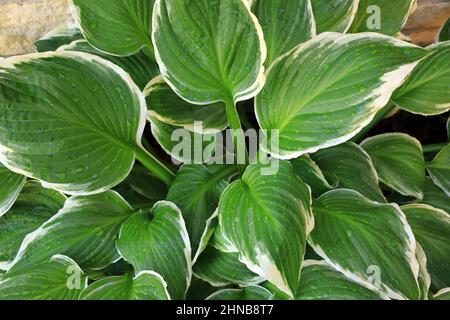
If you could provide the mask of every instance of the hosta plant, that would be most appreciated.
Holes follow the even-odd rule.
[[[450,283],[450,148],[447,142],[424,146],[414,136],[399,132],[373,134],[372,127],[400,110],[418,123],[430,117],[443,132],[450,105],[450,46],[447,27],[442,29],[439,43],[423,48],[410,43],[399,33],[416,5],[415,0],[96,0],[72,0],[70,5],[76,24],[58,28],[36,42],[37,53],[0,60],[0,299],[137,299],[141,300],[168,299],[449,299]],[[416,132],[413,123],[407,132]]]

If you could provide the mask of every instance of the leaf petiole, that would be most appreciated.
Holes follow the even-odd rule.
[[[145,167],[161,179],[165,183],[169,186],[171,185],[175,178],[175,173],[165,165],[153,155],[142,147],[136,147],[134,150],[136,158],[141,162],[144,167]]]

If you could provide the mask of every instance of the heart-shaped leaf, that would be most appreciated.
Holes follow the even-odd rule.
[[[427,177],[425,181],[424,194],[423,198],[422,203],[427,204],[433,207],[444,210],[448,213],[450,212],[450,199],[448,195],[444,193],[445,192],[435,185],[431,178]]]
[[[82,290],[86,288],[87,284],[87,278],[77,264],[68,257],[60,255],[56,255],[46,261],[16,273],[8,273],[0,279],[0,296],[2,300],[77,300]]]
[[[105,278],[95,282],[88,287],[81,293],[80,300],[169,300],[170,298],[167,289],[167,285],[163,278],[158,274],[152,271],[143,271],[134,277],[130,274]]]
[[[352,142],[349,142],[344,144],[331,148],[321,150],[311,156],[330,181],[335,180],[340,188],[345,188],[355,190],[373,201],[382,202],[387,202],[378,184],[378,175],[368,154],[359,146]]]
[[[254,0],[252,3],[252,10],[255,14],[262,28],[267,47],[267,58],[265,62],[265,66],[270,66],[274,60],[292,49],[299,44],[304,42],[310,39],[316,35],[316,30],[313,13],[310,0]]]
[[[0,111],[2,118],[0,125],[0,161],[16,172],[44,181],[44,186],[57,189],[69,194],[91,194],[106,190],[120,183],[129,174],[136,156],[145,160],[148,156],[141,146],[141,137],[145,124],[146,108],[144,96],[124,71],[110,62],[90,54],[75,52],[57,52],[36,54],[0,60]],[[172,180],[172,174],[163,174],[167,182]]]
[[[320,149],[338,145],[352,138],[372,121],[377,112],[387,104],[394,90],[399,87],[421,58],[425,56],[427,51],[399,40],[376,34],[345,35],[336,33],[324,33],[299,46],[273,64],[268,72],[266,85],[256,99],[256,113],[260,126],[267,131],[267,143],[262,144],[263,151],[284,159],[292,159],[307,153],[313,153]]]
[[[240,180],[233,183],[224,191],[219,204],[219,221],[228,240],[239,250],[241,262],[245,263],[249,269],[272,283],[285,293],[292,296],[298,285],[302,261],[305,253],[306,239],[314,224],[310,208],[311,200],[310,188],[298,178],[289,162],[280,161],[277,168],[277,172],[272,175],[262,175],[261,173],[265,166],[258,164],[249,166]]]
[[[19,195],[26,181],[26,177],[15,173],[11,171],[0,163],[0,217],[7,213],[14,203]]]
[[[438,153],[438,155],[429,163],[428,163],[426,167],[434,183],[444,191],[446,195],[450,197],[450,144]]]
[[[315,20],[318,34],[328,31],[330,31],[346,33],[350,27],[356,15],[358,7],[359,0],[336,0],[332,1],[326,0],[311,0]]]
[[[418,299],[420,295],[418,283],[419,265],[416,255],[416,241],[403,213],[397,205],[372,202],[355,191],[341,189],[331,191],[318,198],[313,204],[313,209],[316,225],[310,236],[310,243],[316,252],[337,270],[353,280],[375,291],[380,292],[394,299]]]
[[[375,292],[348,278],[334,269],[324,261],[319,261],[309,260],[304,262],[300,284],[299,288],[296,292],[295,297],[296,300],[379,300],[383,298],[379,293]]]
[[[239,254],[235,253],[226,253],[218,250],[211,246],[209,246],[200,256],[194,267],[193,271],[195,276],[209,283],[213,286],[218,287],[234,284],[243,285],[260,284],[264,279],[247,269],[247,268],[243,263],[239,261]]]
[[[432,290],[435,292],[446,287],[450,287],[450,276],[448,272],[450,265],[450,215],[442,210],[434,208],[430,206],[421,204],[404,205],[402,208],[418,242],[419,242],[425,253],[427,260],[427,268],[430,274],[432,282]]]
[[[390,0],[360,0],[357,13],[353,23],[349,31],[353,33],[360,32],[365,32],[369,31],[381,33],[392,36],[394,36],[398,34],[406,23],[408,18],[415,8],[417,0],[398,0],[394,1]]]
[[[425,162],[422,147],[419,141],[409,135],[398,133],[388,133],[369,138],[362,142],[361,146],[370,156],[377,171],[380,181],[394,190],[405,196],[411,196],[422,200],[425,180]]]
[[[17,200],[11,209],[7,214],[0,218],[0,262],[5,262],[12,261],[15,257],[26,235],[36,230],[45,222],[58,212],[64,205],[67,197],[56,191],[43,188],[39,182],[33,181],[28,181],[24,186]]]
[[[115,244],[122,224],[131,215],[132,209],[115,191],[108,191],[101,194],[89,196],[76,196],[69,199],[61,210],[38,229],[27,236],[23,242],[18,254],[12,263],[9,272],[17,272],[21,270],[28,269],[56,254],[63,254],[71,257],[84,269],[101,269],[118,260],[120,256],[116,249]]]
[[[266,58],[266,49],[261,28],[256,19],[247,6],[242,0],[230,0],[226,1],[216,0],[157,0],[155,5],[153,21],[153,40],[156,58],[165,79],[178,95],[195,104],[210,104],[218,101],[235,102],[248,99],[256,95],[264,83],[264,71],[263,64]]]
[[[224,289],[217,292],[209,296],[206,300],[222,300],[226,301],[237,300],[242,300],[255,301],[260,300],[260,301],[264,300],[268,300],[272,297],[272,293],[266,289],[262,287],[258,286],[247,286],[240,289]]]
[[[73,23],[69,23],[60,26],[52,30],[46,34],[41,38],[35,42],[35,46],[38,52],[55,51],[60,47],[68,44],[76,40],[82,39],[83,35],[77,26],[72,24]]]
[[[393,97],[395,104],[404,110],[417,114],[424,115],[435,115],[444,113],[450,110],[450,68],[447,66],[450,59],[450,41],[438,45],[429,49],[435,52],[421,61],[404,84],[396,91]]]
[[[184,221],[181,212],[174,204],[164,201],[160,201],[148,212],[142,213],[138,213],[129,218],[123,226],[117,243],[117,247],[120,253],[125,260],[132,264],[137,273],[148,270],[152,270],[159,273],[168,284],[168,292],[173,299],[183,299],[190,284],[192,272],[191,253],[190,242]]]
[[[146,46],[150,51],[154,51],[151,41],[151,32],[152,28],[151,23],[154,0],[98,0],[94,1],[88,0],[71,0],[71,8],[73,16],[77,21],[84,36],[91,45],[100,50],[113,55],[126,56],[133,54]]]

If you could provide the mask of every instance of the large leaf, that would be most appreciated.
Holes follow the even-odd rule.
[[[158,274],[152,271],[143,271],[134,277],[130,274],[105,278],[95,282],[85,289],[81,294],[80,299],[83,300],[169,300],[170,298],[166,288],[167,285],[163,278]]]
[[[12,261],[15,257],[26,235],[34,231],[59,211],[63,207],[66,200],[65,196],[58,192],[53,190],[43,188],[37,181],[28,181],[25,185],[17,200],[9,212],[4,216],[0,218],[0,262],[5,262]]]
[[[354,191],[341,189],[328,192],[313,203],[313,209],[316,225],[310,236],[310,243],[316,252],[337,270],[351,279],[360,283],[373,290],[384,294],[395,299],[418,299],[420,295],[418,284],[419,264],[416,255],[416,241],[403,213],[397,205],[391,204],[381,204],[371,201]]]
[[[263,282],[263,279],[249,270],[247,268],[243,263],[239,261],[239,253],[226,253],[218,250],[211,246],[209,246],[200,256],[194,267],[193,271],[195,276],[207,282],[216,287],[218,287],[235,284],[242,285],[246,285],[257,284]]]
[[[354,21],[349,31],[354,33],[359,32],[366,32],[368,31],[377,32],[392,36],[397,35],[405,24],[409,16],[415,8],[416,0],[359,0],[359,7]]]
[[[90,196],[76,196],[69,199],[61,210],[38,229],[27,236],[23,242],[18,254],[12,263],[9,272],[18,272],[31,267],[47,259],[55,254],[63,254],[72,258],[84,269],[101,269],[118,260],[120,256],[115,247],[115,243],[118,238],[121,225],[130,216],[132,209],[115,191],[108,191],[101,194]]]
[[[7,274],[0,279],[0,300],[77,300],[81,292],[87,285],[87,278],[77,264],[68,257],[60,255],[56,255],[41,263],[19,272]]]
[[[422,115],[433,115],[445,113],[450,109],[450,68],[447,66],[450,59],[450,41],[429,49],[435,52],[420,62],[405,83],[394,93],[393,100],[397,106],[409,112]]]
[[[128,73],[141,90],[143,90],[150,80],[159,75],[159,68],[155,61],[151,61],[148,57],[142,50],[130,56],[120,57],[110,55],[98,50],[93,47],[85,40],[78,40],[59,48],[59,50],[70,51],[76,51],[88,53],[96,55],[111,62],[120,67]]]
[[[193,103],[200,104],[206,104],[222,101],[229,103],[245,100],[255,96],[264,83],[264,70],[263,66],[266,56],[266,49],[261,28],[250,10],[242,0],[157,0],[155,5],[153,21],[154,26],[153,37],[156,58],[165,79],[178,95]]]
[[[296,158],[306,153],[313,153],[320,149],[340,144],[352,138],[372,121],[377,112],[387,104],[393,92],[405,79],[423,56],[427,54],[425,50],[395,39],[378,34],[345,35],[336,33],[324,33],[299,46],[273,64],[268,72],[266,85],[256,99],[256,113],[260,126],[268,132],[267,145],[263,143],[262,148],[269,153],[284,159]]]
[[[438,186],[450,197],[450,143],[441,151],[438,154],[431,162],[427,164],[427,170],[435,184]]]
[[[5,167],[0,163],[0,217],[4,215],[12,206],[16,200],[20,193],[26,181],[26,177],[15,173],[11,171]]]
[[[35,42],[35,46],[38,52],[55,51],[62,46],[83,38],[83,36],[79,28],[71,23],[60,26],[52,30],[46,34],[41,38]]]
[[[181,212],[175,205],[169,202],[163,201],[157,203],[149,212],[137,213],[128,219],[121,229],[120,236],[117,243],[117,247],[123,258],[132,264],[137,273],[148,270],[152,270],[160,274],[168,284],[168,292],[173,299],[183,299],[190,284],[192,272],[191,259],[191,250],[189,238]]]
[[[185,129],[196,132],[198,129],[195,125],[196,122],[201,122],[201,132],[196,133],[207,133],[219,130],[221,131],[228,127],[228,121],[226,111],[224,104],[219,102],[202,106],[194,105],[184,100],[175,94],[173,90],[167,84],[162,77],[157,77],[148,84],[144,91],[146,97],[149,117],[158,119],[158,120],[171,125],[185,128]]]
[[[218,204],[221,195],[228,184],[226,179],[235,172],[235,167],[225,167],[216,172],[210,167],[199,165],[185,165],[180,170],[176,178],[169,191],[167,200],[176,204],[180,209],[186,223],[186,227],[190,237],[193,255],[197,252],[202,235],[205,230],[207,221],[213,214]]]
[[[427,177],[425,183],[424,191],[424,195],[422,203],[427,204],[433,207],[443,210],[450,214],[450,199],[448,195],[442,190],[434,184],[431,178]]]
[[[113,55],[125,56],[133,54],[146,46],[151,52],[153,48],[151,41],[151,22],[154,0],[71,0],[71,7],[73,15],[79,24],[84,37],[88,40],[91,45],[100,50]]]
[[[299,44],[304,42],[310,39],[316,35],[316,30],[313,12],[310,0],[254,0],[252,3],[252,11],[255,13],[262,28],[267,46],[267,58],[265,62],[265,66],[269,67],[272,63],[276,59],[289,51]]]
[[[261,300],[268,300],[272,297],[272,293],[266,289],[262,287],[258,286],[247,286],[240,289],[226,289],[220,290],[213,294],[208,297],[207,300],[222,300],[226,301],[235,300],[251,300],[249,301],[256,300],[254,301]]]
[[[55,188],[70,194],[90,194],[106,190],[122,181],[129,174],[135,159],[135,154],[144,152],[140,146],[140,142],[145,123],[146,108],[144,96],[123,70],[107,61],[86,53],[70,52],[36,54],[0,60],[0,161],[15,171],[44,181],[46,187]]]
[[[371,200],[379,202],[386,202],[383,194],[378,185],[378,175],[368,154],[360,147],[353,142],[349,142],[332,148],[321,150],[311,156],[330,181],[336,180],[339,187],[350,189],[357,191]]]
[[[369,138],[362,143],[361,145],[370,156],[378,173],[380,181],[394,190],[405,196],[411,196],[422,200],[425,180],[425,162],[422,147],[419,141],[409,135],[398,133],[388,133]]]
[[[381,295],[346,277],[334,269],[324,261],[307,260],[304,264],[302,271],[302,275],[299,287],[295,295],[295,300],[378,300],[383,299]]]
[[[277,172],[272,175],[261,175],[262,170],[266,168],[259,164],[249,166],[241,180],[232,183],[224,192],[219,204],[219,220],[227,239],[240,251],[240,260],[252,271],[271,282],[284,292],[292,297],[298,285],[302,261],[305,253],[306,239],[314,224],[310,206],[311,202],[310,188],[298,178],[289,162],[279,161]]]
[[[313,10],[318,34],[323,32],[330,31],[340,32],[345,33],[350,27],[355,17],[358,8],[359,0],[336,0],[332,1],[326,0],[311,0]]]
[[[430,274],[432,282],[432,290],[435,292],[446,287],[450,287],[450,275],[448,271],[450,268],[450,215],[443,211],[427,205],[417,204],[408,205],[401,207],[404,212],[417,240],[425,252],[427,260],[427,268]]]

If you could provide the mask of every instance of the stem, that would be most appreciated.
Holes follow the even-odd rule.
[[[363,140],[367,134],[381,122],[395,107],[396,106],[392,103],[390,101],[388,105],[387,105],[382,109],[378,112],[370,124],[368,125],[353,138],[352,141],[357,142],[359,142]]]
[[[234,147],[236,155],[237,161],[239,162],[238,156],[240,148],[244,148],[245,162],[244,164],[238,164],[242,174],[245,172],[248,162],[248,152],[246,147],[245,138],[238,112],[235,104],[232,97],[226,99],[225,103],[227,112],[227,114],[231,129],[235,132],[233,132]]]
[[[137,147],[134,151],[137,159],[141,162],[144,167],[145,167],[157,176],[164,182],[169,186],[171,185],[175,178],[175,173],[166,166],[150,153],[141,147]]]
[[[439,152],[446,147],[447,147],[448,144],[446,143],[438,143],[440,144],[435,144],[427,145],[423,146],[423,152],[424,154],[431,153],[437,153]]]
[[[291,300],[291,297],[287,294],[283,292],[270,282],[266,282],[262,284],[262,287],[266,288],[268,290],[277,295],[281,298],[285,300]]]

